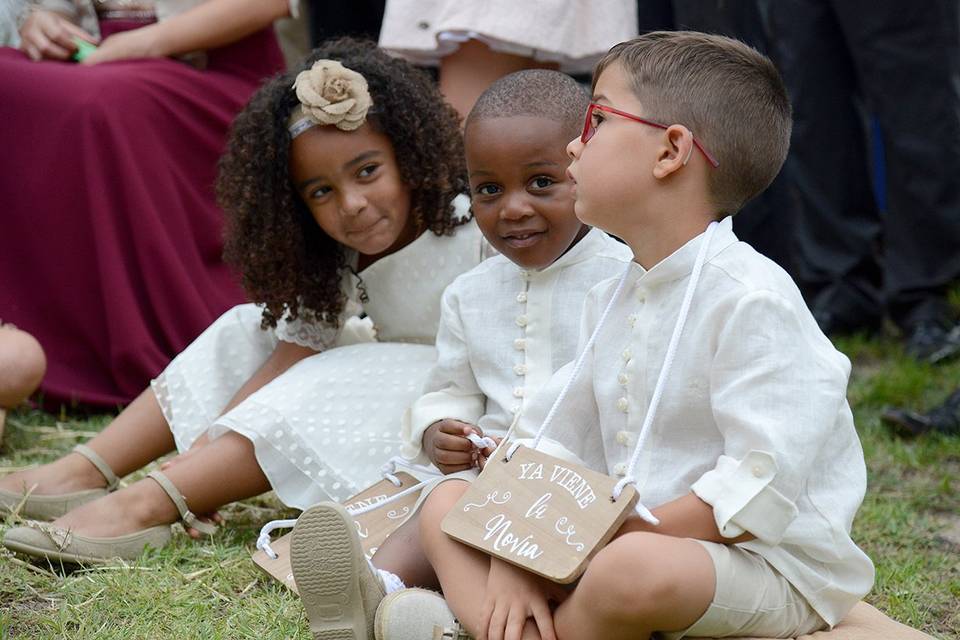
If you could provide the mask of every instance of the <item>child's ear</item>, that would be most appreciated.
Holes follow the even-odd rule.
[[[695,147],[692,133],[684,126],[675,124],[667,128],[661,137],[661,145],[653,171],[654,178],[662,179],[672,174],[687,165]]]

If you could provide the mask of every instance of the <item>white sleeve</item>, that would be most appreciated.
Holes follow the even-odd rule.
[[[810,475],[827,471],[813,468],[821,447],[827,446],[845,400],[850,363],[817,331],[801,321],[800,311],[782,296],[764,291],[748,294],[739,301],[719,335],[710,375],[711,404],[715,421],[724,439],[724,452],[713,467],[692,484],[693,492],[713,507],[716,523],[723,536],[732,538],[748,532],[767,544],[777,544],[798,513],[796,501]]]
[[[428,375],[422,395],[405,413],[402,419],[402,456],[423,464],[429,463],[421,449],[422,437],[427,428],[436,421],[451,418],[475,425],[485,412],[486,398],[479,386],[472,368],[459,312],[459,302],[453,288],[449,286],[442,297],[440,322],[436,342],[438,360]]]

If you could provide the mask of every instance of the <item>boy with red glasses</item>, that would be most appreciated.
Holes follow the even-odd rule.
[[[689,32],[656,32],[615,46],[599,64],[594,76],[593,101],[582,135],[568,145],[578,218],[624,240],[635,256],[625,274],[594,287],[583,309],[581,360],[558,371],[532,403],[529,416],[534,424],[552,414],[550,436],[573,450],[589,467],[619,478],[614,494],[633,484],[643,506],[591,560],[576,586],[569,592],[517,567],[464,546],[443,533],[439,524],[464,492],[451,482],[432,492],[422,510],[421,538],[452,610],[475,638],[646,639],[656,632],[667,638],[743,636],[793,637],[835,625],[873,585],[873,564],[850,538],[850,527],[865,492],[865,464],[845,394],[851,365],[824,336],[787,273],[733,236],[730,216],[773,181],[786,156],[791,130],[790,101],[770,60],[737,40]],[[549,411],[557,397],[563,399],[558,411]]]

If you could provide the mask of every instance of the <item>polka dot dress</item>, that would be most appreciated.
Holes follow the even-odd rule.
[[[260,330],[261,309],[255,305],[243,305],[230,310],[215,322],[153,381],[152,387],[181,452],[187,450],[199,436],[209,431],[211,439],[233,430],[253,441],[258,462],[278,496],[286,505],[302,509],[323,500],[342,500],[380,479],[380,467],[400,450],[400,421],[405,409],[419,397],[426,375],[436,358],[433,342],[436,333],[442,291],[455,277],[477,265],[489,252],[474,223],[466,223],[452,236],[438,237],[428,232],[400,251],[382,259],[359,274],[369,299],[363,306],[376,330],[365,337],[355,327],[334,337],[333,346],[298,363],[225,414],[221,412],[235,393],[269,357],[281,338],[290,342],[288,326],[280,332]]]

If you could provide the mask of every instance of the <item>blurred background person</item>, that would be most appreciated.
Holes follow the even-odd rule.
[[[584,0],[491,0],[487,2],[465,2],[461,0],[387,0],[379,42],[382,47],[422,66],[437,67],[440,91],[463,118],[468,113],[479,95],[495,80],[512,72],[527,68],[548,68],[589,76],[595,63],[613,45],[637,35],[637,6],[635,0],[605,0],[601,3]]]
[[[42,387],[49,404],[77,402],[107,407],[127,402],[180,351],[222,312],[245,299],[238,282],[221,260],[223,215],[215,202],[213,185],[230,122],[261,82],[285,66],[270,25],[291,10],[287,0],[41,0],[28,4],[20,19],[20,49],[0,49],[0,119],[3,123],[4,170],[0,175],[3,228],[0,232],[0,314],[35,336],[47,352],[50,364]],[[82,41],[98,47],[78,64],[72,60]]]
[[[952,317],[946,298],[949,287],[960,280],[960,4],[955,0],[933,0],[911,3],[877,0],[762,0],[760,7],[767,12],[774,56],[784,77],[794,108],[794,129],[788,166],[798,207],[795,259],[799,284],[822,328],[829,334],[877,329],[885,314],[902,330],[907,354],[934,363],[960,352],[958,329],[951,331]],[[886,211],[881,211],[871,180],[871,146],[866,112],[875,115],[884,158]]]

